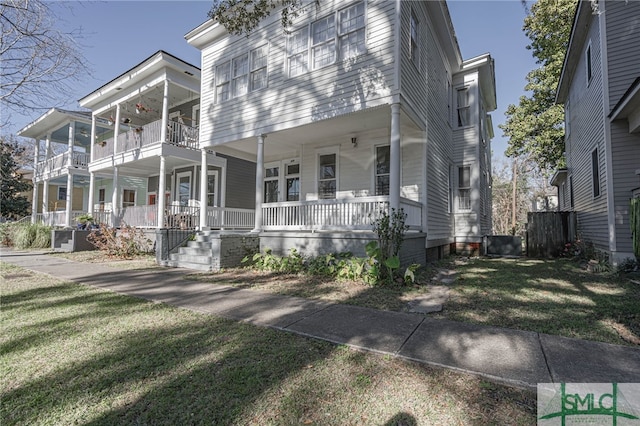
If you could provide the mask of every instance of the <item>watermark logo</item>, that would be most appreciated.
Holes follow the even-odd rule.
[[[624,426],[629,425],[640,425],[640,384],[628,383],[540,383],[537,388],[538,404],[538,424],[546,426],[557,425],[575,425],[579,424]]]

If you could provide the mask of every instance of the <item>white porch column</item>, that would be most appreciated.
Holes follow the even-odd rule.
[[[72,216],[73,194],[73,175],[69,170],[67,177],[66,205],[65,224],[66,227],[72,227]]]
[[[159,180],[157,194],[156,198],[157,202],[157,228],[160,229],[164,228],[165,216],[165,198],[166,176],[166,161],[164,156],[160,156],[160,161]]]
[[[114,137],[113,150],[113,155],[115,156],[118,151],[118,136],[120,128],[120,121],[121,111],[120,104],[116,104],[116,113],[114,125],[114,134],[113,139]]]
[[[68,147],[67,149],[69,157],[68,161],[69,161],[68,165],[71,166],[73,161],[72,157],[75,132],[75,122],[71,122],[69,123],[68,136]]]
[[[32,214],[31,223],[35,224],[36,223],[38,207],[38,193],[37,172],[39,159],[40,141],[39,139],[35,139],[34,152],[33,175],[32,182],[33,186],[32,195]]]
[[[118,192],[119,188],[118,181],[118,167],[114,167],[113,174],[113,180],[112,201],[111,218],[111,222],[112,220],[111,226],[115,227],[119,225],[117,222],[118,208]]]
[[[391,105],[390,159],[389,194],[389,199],[390,209],[398,210],[400,206],[400,188],[401,184],[400,179],[401,155],[400,138],[401,140],[400,129],[400,103],[395,103]]]
[[[95,179],[95,175],[93,171],[88,174],[90,175],[87,211],[90,215],[93,215],[94,203]],[[96,135],[96,117],[93,113],[92,116],[91,131],[89,147],[90,151],[90,159],[89,164],[94,161],[94,147]]]
[[[162,144],[163,143],[167,142],[167,129],[169,117],[169,83],[166,79],[164,82],[164,89],[162,111],[161,134],[160,136]]]
[[[259,134],[257,142],[256,176],[255,191],[255,223],[253,232],[260,232],[262,228],[262,215],[263,193],[264,165],[264,140],[267,135]]]
[[[52,157],[51,146],[51,137],[52,137],[51,133],[47,133],[45,141],[45,160],[47,160]]]
[[[42,210],[41,208],[42,213],[46,213],[49,211],[48,208],[49,188],[49,181],[50,180],[46,179],[43,182],[43,191],[42,206]]]
[[[208,201],[207,197],[208,193],[208,174],[207,155],[207,151],[203,148],[201,151],[201,162],[200,185],[200,208],[199,227],[201,231],[207,229],[207,219]]]

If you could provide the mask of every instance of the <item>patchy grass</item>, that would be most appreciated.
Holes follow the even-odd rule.
[[[492,259],[482,258],[456,263],[455,268],[458,272],[457,280],[451,285],[452,295],[440,316],[460,321],[499,326],[563,336],[632,346],[640,344],[640,285],[633,283],[628,277],[611,274],[599,274],[587,272],[576,263],[565,259],[551,260],[521,259]]]
[[[344,425],[349,424],[429,425],[434,424],[535,424],[535,394],[491,383],[481,379],[445,370],[429,368],[387,357],[364,353],[282,332],[206,315],[62,281],[0,262],[2,294],[2,320],[0,376],[1,424],[65,425],[70,424],[225,424],[229,425],[296,424]]]
[[[135,256],[131,259],[126,259],[126,260],[109,257],[105,255],[105,252],[97,250],[92,251],[69,252],[52,252],[50,255],[57,256],[77,262],[90,263],[98,263],[118,269],[148,269],[163,268],[155,262],[155,254],[142,254]]]
[[[457,280],[451,285],[451,296],[441,313],[429,315],[460,321],[512,328],[582,339],[633,346],[640,344],[640,286],[624,276],[591,273],[584,270],[576,263],[568,260],[504,259],[479,258],[466,260],[454,259],[423,271],[419,286],[370,286],[356,282],[341,282],[302,275],[291,276],[241,269],[233,269],[219,273],[193,274],[188,277],[196,280],[332,302],[350,304],[385,310],[407,311],[409,301],[427,292],[438,268],[453,269],[457,272]]]

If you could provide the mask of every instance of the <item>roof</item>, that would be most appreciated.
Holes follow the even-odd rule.
[[[18,136],[37,138],[44,136],[48,132],[62,125],[66,122],[76,120],[86,122],[91,122],[91,111],[76,111],[57,108],[51,108],[50,110],[26,126],[18,132]]]
[[[582,53],[581,47],[584,43],[586,39],[591,21],[593,18],[590,1],[579,0],[577,6],[571,31],[569,42],[565,56],[563,66],[556,93],[556,103],[563,104],[567,98],[572,78]]]
[[[493,111],[497,108],[496,86],[495,79],[495,69],[494,60],[489,53],[485,53],[485,54],[466,60],[462,63],[461,72],[477,69],[479,76],[479,82],[486,108],[488,112]]]

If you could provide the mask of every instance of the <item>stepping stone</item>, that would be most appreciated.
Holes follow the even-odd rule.
[[[448,300],[450,289],[445,286],[429,286],[429,292],[409,302],[409,312],[420,313],[425,313],[440,312],[443,308],[443,304]]]
[[[454,270],[440,270],[434,279],[434,280],[443,284],[449,285],[456,281],[456,271]]]

